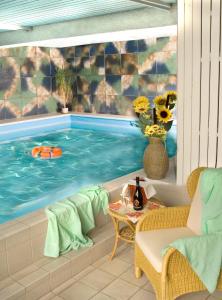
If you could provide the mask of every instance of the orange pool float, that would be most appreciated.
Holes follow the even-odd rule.
[[[58,158],[62,156],[62,149],[58,147],[48,146],[41,146],[39,147],[34,147],[32,150],[32,156],[35,158],[39,158],[37,157],[44,159]]]

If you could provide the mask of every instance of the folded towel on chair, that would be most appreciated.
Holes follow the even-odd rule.
[[[203,171],[200,180],[200,189],[202,204],[202,214],[201,218],[202,230],[202,235],[188,238],[179,239],[170,244],[167,248],[163,249],[163,256],[170,247],[174,248],[187,258],[191,266],[210,293],[213,293],[217,286],[217,282],[222,268],[222,168],[218,169],[207,169]]]

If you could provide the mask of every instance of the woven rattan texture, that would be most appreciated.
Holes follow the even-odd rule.
[[[135,244],[135,268],[140,269],[144,272],[154,288],[156,294],[157,300],[174,300],[179,296],[188,293],[206,290],[205,287],[191,268],[187,259],[174,249],[169,249],[163,259],[163,266],[162,273],[158,273],[147,259],[137,244]],[[154,211],[150,211],[137,223],[136,231],[144,231],[165,228],[181,227],[186,226],[190,206],[165,208]],[[200,174],[205,168],[198,168],[192,172],[187,181],[187,187],[190,198],[192,199],[194,195]],[[222,290],[222,275],[221,273],[218,283],[217,289]]]

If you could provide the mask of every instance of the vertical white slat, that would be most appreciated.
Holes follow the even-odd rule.
[[[185,65],[184,88],[184,168],[184,180],[185,182],[191,171],[191,126],[192,104],[192,48],[192,0],[186,0],[185,5]]]
[[[184,47],[184,32],[185,28],[184,23],[185,15],[184,17],[185,11],[185,0],[182,0],[178,1],[178,45],[177,50],[178,48],[177,59],[177,91],[178,95],[177,108],[177,143],[178,147],[177,152],[177,184],[183,184],[183,135],[184,109],[183,111],[184,103],[184,52],[185,54]]]
[[[218,113],[218,100],[219,94],[218,96],[219,74],[219,61],[220,39],[220,1],[216,0],[212,0],[212,8],[211,31],[211,60],[210,83],[210,96],[209,119],[209,135],[208,158],[208,167],[216,167],[217,149],[217,135]]]
[[[200,158],[199,162],[200,166],[207,166],[208,160],[208,129],[209,107],[209,87],[210,65],[210,29],[211,21],[210,23],[211,17],[211,0],[202,0],[202,63],[201,86],[201,104],[200,127]]]
[[[219,107],[218,112],[219,110],[218,119],[218,139],[217,156],[217,167],[222,167],[222,59],[221,61],[222,53],[222,21],[221,24],[221,41],[220,58],[220,74],[219,91]],[[221,16],[222,14],[222,4],[220,10]]]
[[[192,142],[191,151],[191,171],[198,167],[199,163],[199,143],[200,109],[200,91],[201,69],[201,1],[193,1],[193,39],[192,43],[193,49],[192,48],[193,54],[193,77],[192,100],[192,129],[191,138]]]

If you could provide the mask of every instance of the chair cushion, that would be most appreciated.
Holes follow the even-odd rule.
[[[187,227],[191,229],[192,231],[198,235],[201,235],[201,223],[202,209],[202,205],[200,189],[200,181],[201,175],[200,175],[196,190],[194,196],[192,200],[191,206],[187,222]]]
[[[136,235],[135,239],[137,244],[140,248],[148,260],[156,270],[157,272],[161,273],[162,271],[163,256],[161,254],[162,249],[163,249],[171,243],[177,239],[187,237],[195,236],[195,233],[190,230],[189,228],[185,227],[178,227],[180,228],[158,229],[160,230],[147,231],[137,232]]]

